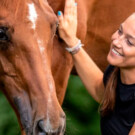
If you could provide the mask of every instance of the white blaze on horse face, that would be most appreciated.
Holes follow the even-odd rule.
[[[44,52],[45,51],[45,47],[43,45],[43,41],[39,39],[37,41],[40,53],[41,54],[44,65],[46,65],[46,60]]]
[[[47,118],[45,122],[45,131],[47,132],[51,132],[52,127],[49,114],[50,111],[49,110],[50,105],[52,105],[52,101],[51,96],[49,93],[48,96],[47,109],[48,107],[47,111],[47,115],[46,118]]]
[[[44,44],[42,40],[38,39],[37,41],[39,48],[43,61],[44,65],[46,66],[47,62],[46,64],[46,59],[45,55],[44,51],[45,53],[45,48],[43,44]],[[51,74],[49,73],[48,72],[49,76],[48,74],[47,79],[50,91],[52,92],[54,89],[54,87],[51,79],[49,75]],[[45,67],[45,68],[46,68],[47,67]]]
[[[44,50],[45,52],[45,47],[43,45],[43,41],[39,40],[37,40],[40,51],[41,55],[43,55]]]
[[[33,4],[28,4],[29,12],[29,14],[28,18],[32,23],[32,29],[34,29],[34,31],[36,27],[36,23],[38,15],[35,8],[34,4],[32,3]]]

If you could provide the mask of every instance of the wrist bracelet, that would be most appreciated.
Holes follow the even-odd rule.
[[[80,49],[83,45],[84,46],[81,42],[81,40],[79,40],[77,44],[78,45],[76,45],[73,47],[72,48],[68,47],[65,48],[67,51],[73,55],[77,53]]]

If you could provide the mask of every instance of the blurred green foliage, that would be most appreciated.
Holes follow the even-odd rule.
[[[13,110],[8,102],[6,98],[2,93],[1,91],[0,94],[0,135],[20,135],[20,130],[17,120],[16,116]]]
[[[99,119],[100,119],[98,111],[98,105],[92,98],[88,93],[85,88],[78,76],[75,76],[71,75],[69,81],[65,98],[63,106],[63,108],[66,114],[67,120],[67,125],[66,134],[69,135],[100,135],[100,123]]]
[[[67,122],[66,135],[100,135],[99,117],[98,110],[98,104],[93,100],[84,87],[79,77],[71,75],[69,81],[67,90],[63,106],[63,108],[66,114],[67,120]],[[3,94],[0,91],[0,135],[21,135],[19,126],[14,112]]]

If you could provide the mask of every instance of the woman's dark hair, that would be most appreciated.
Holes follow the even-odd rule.
[[[117,67],[115,67],[111,74],[110,73],[109,79],[108,79],[106,84],[103,98],[101,102],[100,108],[100,112],[102,116],[104,116],[108,114],[113,111],[115,104],[116,93],[116,89],[118,77],[119,68]]]

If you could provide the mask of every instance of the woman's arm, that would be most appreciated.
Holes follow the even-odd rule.
[[[77,71],[86,88],[93,98],[98,102],[100,102],[103,94],[104,89],[103,80],[103,74],[102,72],[88,55],[84,50],[85,49],[81,48],[78,53],[74,54],[73,57],[74,63]],[[74,0],[66,0],[64,14],[63,16],[62,12],[58,12],[59,24],[59,33],[61,38],[67,43],[68,47],[72,47],[76,45],[78,42],[78,38],[76,37],[77,25],[77,6]]]
[[[135,135],[135,123],[134,123],[129,133],[129,135]]]
[[[79,75],[83,83],[88,91],[94,99],[98,102],[100,102],[102,98],[104,89],[103,80],[103,74],[102,72],[93,61],[88,55],[82,47],[79,52],[77,54],[73,55],[74,64],[76,68],[77,72]]]

